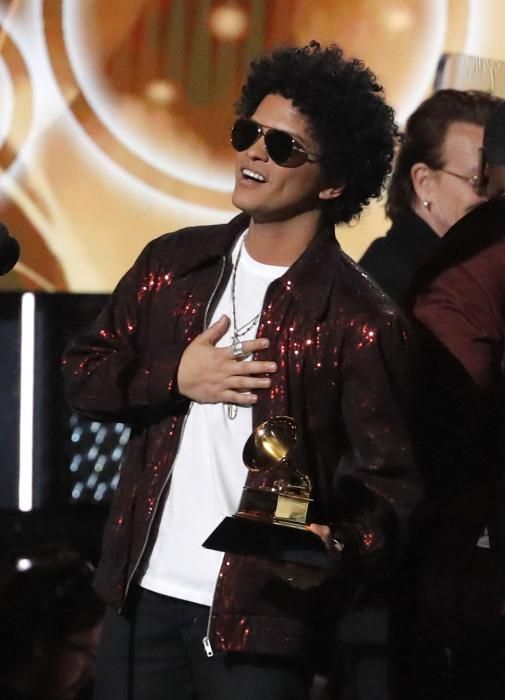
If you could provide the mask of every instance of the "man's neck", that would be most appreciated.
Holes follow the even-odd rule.
[[[416,201],[413,206],[413,210],[417,215],[420,218],[430,227],[437,236],[442,237],[446,231],[441,232],[438,228],[434,219],[426,208],[418,201]]]
[[[250,256],[259,263],[289,267],[296,261],[309,245],[319,229],[320,223],[320,213],[311,212],[282,222],[256,222],[252,217],[246,242],[246,247]]]

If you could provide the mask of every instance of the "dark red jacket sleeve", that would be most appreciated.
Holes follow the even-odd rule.
[[[177,373],[180,359],[186,345],[166,344],[158,353],[156,346],[148,353],[139,351],[138,344],[141,324],[148,314],[153,281],[153,253],[154,243],[150,243],[141,254],[133,266],[119,282],[105,308],[88,332],[75,339],[66,350],[63,359],[63,369],[66,381],[68,402],[73,409],[87,416],[103,420],[129,421],[144,415],[160,406],[178,405],[188,400],[179,394],[177,387]]]
[[[497,350],[501,345],[501,326],[488,291],[465,263],[444,271],[419,292],[415,300],[413,311],[419,322],[441,341],[450,352],[463,366],[475,382],[483,389],[492,388],[493,377],[498,377],[496,363],[500,361]]]

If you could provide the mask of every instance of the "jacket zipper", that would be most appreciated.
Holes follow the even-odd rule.
[[[221,270],[216,284],[210,296],[205,309],[204,316],[204,323],[203,321],[204,330],[206,330],[208,326],[208,313],[217,291],[221,284],[223,277],[225,269],[226,263],[226,256],[223,255],[221,259]]]
[[[172,464],[159,493],[148,527],[146,535],[140,553],[127,581],[123,597],[123,603],[118,610],[121,612],[123,608],[133,579],[136,573],[145,552],[153,524],[158,508],[159,504],[173,472],[173,464]],[[192,404],[191,402],[186,415],[185,415],[183,424],[181,428],[180,439],[181,440],[186,426],[187,420],[191,411]]]
[[[214,592],[213,599],[209,611],[208,620],[207,622],[206,633],[202,640],[203,647],[208,658],[212,658],[214,654],[210,640],[210,629],[215,596],[215,589]],[[204,316],[204,328],[207,328],[208,316],[209,309],[217,290],[221,283],[224,273],[226,262],[226,257],[223,255],[221,271],[217,284],[208,302]]]
[[[215,588],[212,603],[210,607],[209,612],[205,636],[202,639],[202,643],[206,654],[209,658],[213,657],[214,653],[210,640],[210,632],[212,617],[215,602],[217,583]],[[270,283],[263,297],[262,309],[263,309],[271,284]],[[209,307],[207,306],[206,315]],[[223,257],[223,261],[225,260]],[[253,410],[254,412],[254,405]],[[223,269],[224,272],[224,266]]]
[[[122,610],[133,579],[141,562],[147,546],[153,523],[155,519],[159,505],[161,499],[172,475],[175,458],[166,477],[158,496],[148,527],[147,531],[140,553],[127,581],[123,597],[123,602],[119,609],[120,613]],[[221,283],[223,277],[226,261],[226,257],[222,256],[221,270],[216,284],[209,298],[204,314],[204,329],[207,329],[207,317],[210,306]],[[181,430],[179,441],[180,444],[193,403],[191,402],[184,420]]]
[[[212,615],[214,604],[215,592],[214,594],[212,604],[210,608],[209,613],[207,624],[206,633],[202,640],[203,647],[208,658],[212,658],[214,654],[210,640],[210,631]]]
[[[219,585],[219,574],[218,579],[215,587],[212,602],[209,611],[205,635],[202,639],[202,643],[206,654],[209,658],[213,657],[214,653],[210,640],[210,632],[212,617],[216,595],[217,586]],[[224,560],[225,554],[223,554],[223,558],[221,563],[221,567]]]

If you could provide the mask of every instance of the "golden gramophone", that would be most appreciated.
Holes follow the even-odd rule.
[[[310,501],[311,484],[308,476],[300,471],[292,462],[290,458],[297,440],[297,430],[295,420],[286,416],[278,416],[263,423],[251,434],[243,450],[243,460],[249,471],[262,472],[275,469],[284,476],[276,480],[271,488],[244,488],[238,511],[236,517],[259,518],[273,523],[302,528],[306,525],[307,512]]]
[[[311,497],[311,483],[309,477],[295,464],[294,451],[298,436],[297,426],[293,418],[286,416],[277,416],[266,421],[257,427],[246,442],[243,452],[243,461],[250,472],[268,472],[274,469],[276,478],[271,485],[254,488],[245,485],[237,512],[233,516],[225,518],[204,543],[204,547],[220,551],[306,564],[310,566],[325,567],[329,565],[326,549],[321,539],[307,528],[307,515]]]

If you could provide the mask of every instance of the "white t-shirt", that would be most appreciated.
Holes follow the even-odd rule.
[[[211,605],[215,586],[223,557],[222,553],[202,548],[202,544],[223,518],[236,512],[247,474],[242,458],[243,447],[252,430],[252,408],[239,406],[234,420],[229,419],[226,405],[192,403],[173,468],[169,494],[161,518],[158,535],[141,586],[161,594],[205,605]],[[232,258],[234,265],[241,250],[236,275],[235,292],[237,319],[237,327],[246,326],[260,312],[268,285],[283,274],[287,268],[258,263],[248,255],[241,236],[233,251]],[[211,319],[212,324],[224,314],[232,318],[231,291],[231,277]],[[241,340],[251,339],[256,336],[257,320]],[[231,345],[232,327],[230,323],[230,329],[218,346]]]

